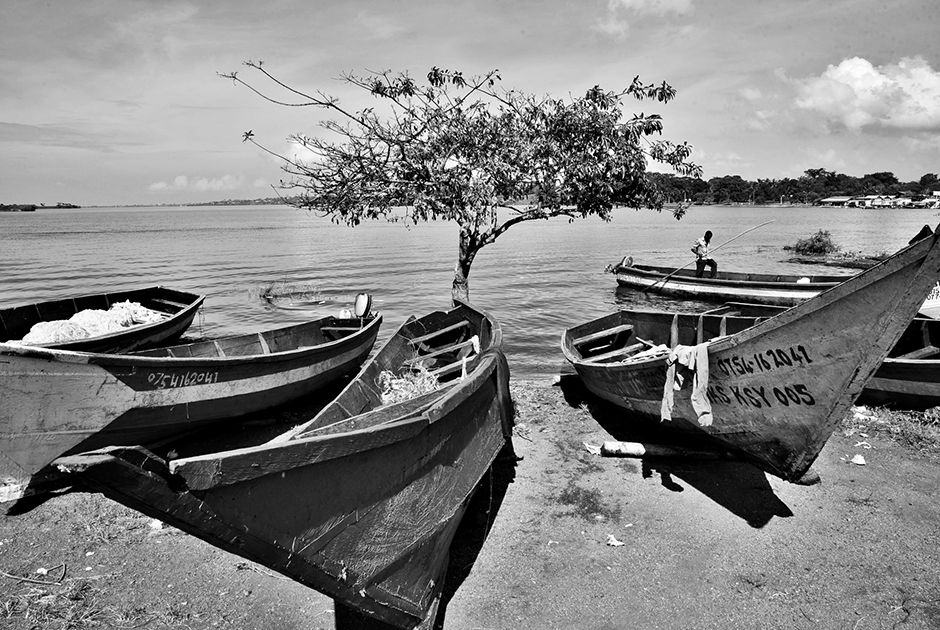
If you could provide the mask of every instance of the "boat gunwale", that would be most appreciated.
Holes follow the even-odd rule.
[[[64,363],[117,366],[157,366],[170,364],[182,366],[207,365],[236,365],[246,363],[268,363],[320,353],[365,337],[365,333],[380,324],[383,318],[382,313],[375,313],[363,327],[344,337],[319,344],[264,354],[229,356],[180,357],[174,356],[147,356],[134,352],[119,354],[90,352],[16,345],[0,342],[0,356],[16,356]],[[292,330],[320,325],[329,320],[336,319],[332,316],[326,316],[318,319],[268,330],[216,338],[207,341],[221,341],[256,338],[260,335],[272,333],[277,334]],[[184,347],[207,342],[203,340],[185,344],[176,344],[167,348]],[[138,352],[151,352],[164,348],[152,348]]]

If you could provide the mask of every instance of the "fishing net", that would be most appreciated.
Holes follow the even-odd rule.
[[[126,301],[113,304],[109,310],[89,309],[78,312],[68,320],[59,320],[40,322],[34,325],[20,343],[28,345],[59,343],[114,333],[136,325],[148,324],[162,320],[167,316],[134,302]]]
[[[424,365],[420,365],[410,372],[405,372],[398,378],[393,372],[386,370],[381,372],[378,377],[378,383],[382,390],[381,395],[383,405],[408,400],[435,390],[439,384],[437,379]]]

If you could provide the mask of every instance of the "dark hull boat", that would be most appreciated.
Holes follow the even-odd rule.
[[[264,332],[123,354],[102,354],[0,344],[0,502],[18,499],[37,487],[46,467],[60,455],[115,445],[146,445],[201,428],[209,423],[268,409],[289,402],[354,373],[364,362],[375,342],[382,317],[378,315],[362,319],[327,317],[297,325]]]
[[[135,303],[162,315],[159,321],[136,325],[110,333],[55,343],[31,344],[31,347],[43,347],[88,352],[108,353],[127,352],[172,342],[179,338],[191,324],[200,306],[204,300],[204,296],[158,286],[127,291],[82,296],[20,306],[0,309],[0,343],[23,339],[33,326],[40,323],[66,320],[83,311],[90,310],[106,311],[116,304],[127,302]]]
[[[452,538],[473,491],[511,433],[511,404],[508,391],[508,368],[501,350],[501,331],[493,318],[463,303],[453,309],[406,321],[334,401],[309,421],[267,442],[240,449],[166,461],[143,449],[115,448],[58,459],[58,466],[114,500],[173,525],[216,546],[269,567],[330,596],[344,606],[404,629],[433,623]],[[389,384],[415,371],[435,378],[425,392],[416,388],[408,399],[383,403]]]
[[[625,310],[564,331],[561,348],[590,392],[645,417],[669,418],[672,424],[740,455],[766,471],[790,481],[797,481],[810,467],[831,434],[911,322],[940,273],[938,234],[934,232],[874,267],[757,325],[716,314],[688,315]],[[685,372],[686,379],[682,385],[671,377]],[[694,370],[675,365],[674,359]],[[647,344],[659,347],[644,352]]]

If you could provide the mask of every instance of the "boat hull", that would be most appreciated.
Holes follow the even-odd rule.
[[[647,418],[661,418],[667,375],[666,355],[614,362],[593,361],[576,347],[575,341],[615,325],[618,316],[631,325],[636,336],[667,340],[670,347],[707,342],[707,397],[712,409],[712,424],[703,426],[701,413],[692,404],[690,387],[675,392],[671,425],[705,438],[748,459],[762,469],[792,482],[800,478],[808,469],[839,422],[909,324],[940,273],[940,251],[936,234],[911,246],[881,264],[816,297],[741,331],[718,331],[710,317],[670,315],[668,323],[662,321],[663,314],[624,312],[565,331],[561,347],[588,389],[600,397]]]
[[[15,500],[28,493],[33,476],[41,473],[55,458],[68,453],[95,449],[108,445],[146,445],[201,428],[210,423],[273,408],[313,392],[356,370],[365,360],[373,347],[381,320],[379,315],[357,332],[338,340],[261,355],[200,357],[155,356],[172,350],[161,349],[148,355],[79,353],[0,344],[0,378],[3,394],[0,398],[0,501]],[[322,326],[325,319],[266,333],[274,344],[276,339],[302,339]],[[251,341],[259,345],[258,334],[213,342],[234,347]],[[205,343],[177,347],[175,351],[181,354]]]
[[[817,295],[843,281],[850,276],[812,276],[752,274],[729,272],[719,272],[716,278],[696,278],[692,270],[680,270],[642,265],[630,266],[621,266],[616,269],[618,285],[671,296],[685,297],[711,301],[739,301],[786,306],[791,306]]]
[[[332,404],[310,421],[276,439],[257,446],[165,462],[144,449],[116,447],[60,458],[56,464],[112,499],[167,522],[214,545],[278,571],[332,597],[344,605],[398,627],[411,628],[426,621],[440,595],[450,544],[472,493],[504,445],[511,431],[508,366],[500,349],[501,333],[491,318],[475,329],[481,352],[470,354],[465,376],[410,400],[384,405],[376,399],[375,369],[402,368],[420,344],[412,342],[447,325],[447,321],[432,323],[424,318],[406,322]],[[447,341],[454,352],[470,337]]]
[[[199,295],[162,287],[151,287],[137,290],[82,296],[4,309],[0,310],[0,342],[23,338],[35,323],[66,319],[85,309],[107,310],[114,304],[127,301],[138,303],[147,308],[166,314],[167,318],[162,321],[134,326],[112,333],[65,342],[33,345],[29,347],[37,347],[86,352],[107,353],[129,352],[174,342],[188,329],[205,298]]]

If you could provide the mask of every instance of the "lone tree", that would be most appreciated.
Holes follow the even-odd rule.
[[[354,226],[366,219],[404,220],[414,223],[435,219],[453,220],[459,224],[459,249],[452,290],[453,299],[468,300],[470,267],[480,249],[520,222],[562,216],[572,219],[596,215],[609,222],[613,206],[662,210],[666,198],[647,174],[647,158],[668,165],[683,176],[701,177],[701,168],[688,161],[692,146],[649,138],[662,132],[661,116],[641,113],[623,121],[622,102],[627,96],[667,103],[676,93],[669,84],[648,85],[635,78],[629,87],[614,93],[593,86],[583,97],[566,100],[536,96],[499,87],[500,77],[496,70],[474,77],[434,67],[423,86],[406,73],[379,72],[341,75],[343,81],[376,97],[380,107],[348,112],[336,98],[318,91],[309,95],[283,83],[257,61],[246,64],[289,96],[275,99],[233,73],[219,75],[247,87],[271,103],[293,107],[311,106],[326,109],[335,117],[322,121],[323,138],[294,133],[289,139],[304,149],[305,158],[278,155],[257,142],[250,130],[242,139],[283,160],[282,169],[292,177],[279,183],[282,189],[298,191],[291,204],[330,217],[335,222]],[[672,213],[680,219],[686,208],[679,206]]]

